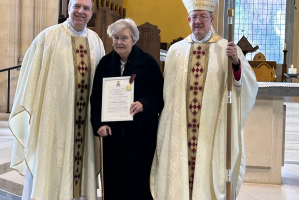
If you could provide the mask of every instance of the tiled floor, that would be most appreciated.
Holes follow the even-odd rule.
[[[253,184],[244,183],[241,188],[241,191],[238,197],[238,200],[299,200],[299,165],[287,164],[282,169],[282,185],[280,186],[273,185]],[[10,196],[9,193],[15,194],[21,197],[22,192],[24,177],[17,172],[9,168],[13,141],[13,138],[4,137],[0,137],[0,200],[7,198],[2,198],[3,191],[7,191],[6,195]],[[11,196],[10,199],[21,199],[16,196]]]
[[[17,171],[10,169],[10,160],[12,149],[13,142],[13,138],[11,137],[1,136],[0,139],[0,200],[1,200],[1,196],[5,196],[8,197],[12,196],[9,193],[17,195],[17,196],[21,196],[23,187],[24,177],[20,175]],[[4,193],[3,191],[9,192],[8,193]]]

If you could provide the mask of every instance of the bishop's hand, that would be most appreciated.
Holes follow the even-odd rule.
[[[228,43],[226,49],[226,55],[231,57],[232,59],[232,63],[235,65],[239,65],[239,61],[237,53],[237,48],[236,43],[235,45],[233,41],[232,41]]]

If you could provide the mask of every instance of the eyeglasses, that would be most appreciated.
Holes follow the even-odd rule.
[[[201,22],[202,22],[206,21],[209,17],[210,18],[209,16],[205,15],[201,15],[197,16],[190,16],[191,20],[191,22],[193,22],[197,21],[198,18]]]
[[[117,42],[120,40],[122,42],[127,42],[128,41],[130,37],[121,37],[113,36],[113,40]]]

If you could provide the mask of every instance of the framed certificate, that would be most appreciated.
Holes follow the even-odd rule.
[[[102,117],[101,122],[124,121],[133,121],[133,117],[130,113],[130,107],[134,100],[134,82],[130,85],[130,76],[126,76],[122,77],[104,78],[103,79],[102,102]]]

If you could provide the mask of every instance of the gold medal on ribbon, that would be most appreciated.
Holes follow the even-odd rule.
[[[132,74],[129,81],[130,84],[128,86],[127,84],[126,90],[129,91],[131,90],[131,85],[133,83],[136,76],[136,74]]]

